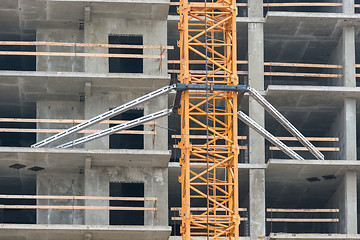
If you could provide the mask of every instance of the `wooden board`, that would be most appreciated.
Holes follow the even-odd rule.
[[[130,201],[157,201],[157,197],[115,197],[95,196],[66,196],[46,195],[0,195],[0,199],[63,199],[84,200],[109,200]]]
[[[88,120],[72,119],[38,119],[18,118],[0,118],[0,122],[13,122],[40,123],[82,123],[87,121]],[[123,120],[105,120],[99,123],[102,124],[119,124],[124,123],[129,121]],[[141,124],[143,125],[156,125],[156,122],[154,121],[150,121],[148,122]]]
[[[52,56],[73,57],[101,57],[112,58],[110,57],[117,58],[133,58],[154,59],[161,59],[161,58],[165,59],[165,55],[152,55],[132,54],[113,54],[93,53],[82,53],[76,52],[78,53],[64,52],[34,52],[14,51],[0,51],[0,55],[10,55],[31,56]]]
[[[90,47],[111,48],[123,48],[144,49],[174,49],[174,46],[163,46],[141,45],[134,45],[112,44],[103,44],[81,43],[55,42],[35,41],[0,41],[0,45],[15,46],[56,46],[77,47]]]
[[[320,151],[330,151],[328,152],[340,151],[340,148],[336,147],[315,147]],[[308,149],[304,147],[288,147],[291,149],[295,151],[308,151]],[[268,148],[272,151],[278,151],[281,150],[277,147],[270,147]]]
[[[0,128],[0,132],[15,133],[59,133],[67,129],[29,129],[9,128]],[[112,134],[145,134],[156,135],[156,132],[152,131],[131,130],[130,130],[122,130],[124,131],[119,131]],[[100,131],[102,130],[82,130],[78,132],[76,133],[95,133]]]
[[[114,207],[108,206],[110,207],[104,206],[75,206],[53,205],[0,205],[0,209],[55,209],[62,210],[66,209],[71,210],[123,210],[127,211],[131,210],[140,211],[157,211],[157,208],[143,207]]]

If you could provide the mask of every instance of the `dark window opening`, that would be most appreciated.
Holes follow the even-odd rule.
[[[36,142],[36,133],[18,132],[0,132],[0,146],[13,147],[29,147]],[[36,108],[35,104],[32,104],[28,106],[13,106],[9,108],[2,106],[0,109],[1,114],[0,117],[9,118],[36,118]],[[36,129],[36,123],[16,122],[0,122],[0,128],[11,129]]]
[[[109,138],[109,148],[112,149],[143,149],[144,147],[144,139],[143,134],[112,134]],[[112,118],[109,120],[133,120],[135,119],[143,116],[143,110],[141,110],[131,109]],[[129,129],[130,130],[138,130],[143,131],[144,129],[143,125],[139,125],[139,126]],[[110,127],[117,125],[115,124],[111,124]]]
[[[0,177],[0,194],[11,195],[36,195],[36,176],[32,177],[25,177],[27,178],[19,177]],[[36,224],[36,210],[30,209],[0,209],[0,223],[13,224]],[[36,199],[0,199],[0,205],[36,205]],[[12,171],[20,171],[15,169]]]
[[[144,225],[144,211],[132,210],[110,210],[110,225]],[[110,197],[144,197],[144,183],[118,183],[110,182]],[[109,206],[136,207],[144,207],[144,201],[121,201],[111,200]]]
[[[109,58],[109,73],[143,73],[143,58]],[[143,45],[143,40],[142,36],[134,35],[110,35],[108,39],[109,44],[114,44],[135,45]],[[143,49],[125,48],[109,48],[109,54],[138,54],[143,55]]]
[[[15,56],[9,55],[1,55],[0,58],[0,70],[24,71],[36,71],[36,56],[24,56],[18,55],[20,56],[13,55]],[[14,51],[19,52],[23,51],[26,52],[36,52],[36,46],[0,46],[0,51]],[[15,39],[11,39],[12,42]],[[2,39],[5,40],[7,39]]]

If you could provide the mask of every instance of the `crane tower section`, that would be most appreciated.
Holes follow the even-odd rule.
[[[181,232],[183,240],[189,240],[196,236],[206,236],[210,239],[239,239],[238,190],[238,154],[239,150],[237,139],[238,132],[237,125],[237,92],[228,90],[228,87],[237,85],[236,18],[237,13],[236,0],[224,0],[201,2],[194,2],[187,0],[180,0],[180,6],[178,10],[180,15],[179,29],[180,37],[178,44],[180,48],[180,70],[179,81],[183,84],[196,84],[206,87],[195,90],[193,88],[182,91],[180,112],[181,118],[181,154],[180,163],[181,167],[182,207],[180,213],[182,220]],[[198,135],[194,140],[193,135]]]

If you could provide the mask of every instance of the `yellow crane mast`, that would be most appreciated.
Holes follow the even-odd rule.
[[[236,29],[236,19],[237,13],[236,0],[215,0],[204,2],[194,2],[187,0],[180,0],[179,12],[180,16],[179,28],[180,38],[178,44],[180,48],[180,61],[181,69],[179,80],[181,84],[194,86],[183,91],[181,97],[181,107],[179,111],[181,118],[181,156],[180,160],[181,170],[181,176],[179,180],[182,186],[182,207],[180,213],[182,220],[181,232],[183,240],[190,240],[194,236],[206,236],[210,239],[238,239],[240,218],[238,212],[238,154],[239,150],[237,140],[238,133],[237,106],[237,92],[227,87],[238,86],[237,68]],[[190,135],[203,135],[203,139],[197,139],[191,142]]]

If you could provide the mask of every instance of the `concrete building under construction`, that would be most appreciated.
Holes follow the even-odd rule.
[[[179,2],[171,0],[0,0],[0,235],[0,239],[13,240],[108,239],[131,239],[174,240],[181,239],[181,219],[182,194],[179,179],[181,172],[179,161],[182,155],[180,111],[160,112],[172,107],[176,99],[176,93],[167,89],[146,99],[140,97],[179,82],[180,63]],[[357,101],[360,97],[360,41],[358,37],[360,22],[360,0],[237,0],[236,34],[238,82],[255,89],[278,110],[313,144],[324,154],[326,160],[318,160],[252,98],[246,93],[238,101],[239,108],[306,160],[294,160],[239,120],[238,131],[238,207],[240,218],[239,239],[316,239],[321,240],[360,239],[358,215],[358,149],[358,118],[360,112]],[[204,136],[194,134],[189,137],[194,144],[204,140]],[[126,127],[133,119],[144,119],[137,127]],[[204,208],[204,202],[194,199],[192,208]],[[149,121],[144,118],[157,113],[166,116]],[[75,128],[90,119],[99,124],[88,123],[87,128]],[[133,104],[128,111],[119,111],[127,104]],[[194,67],[193,73],[203,73],[204,69]],[[193,239],[207,239],[204,235]],[[106,132],[111,127],[113,135]],[[67,129],[67,136],[60,136]]]

